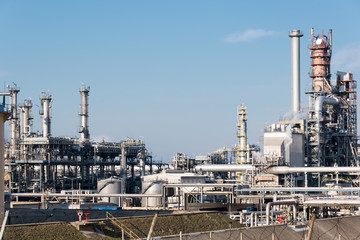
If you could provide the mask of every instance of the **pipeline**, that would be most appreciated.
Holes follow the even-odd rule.
[[[274,167],[269,167],[266,171],[267,173],[272,174],[278,175],[280,174],[299,173],[306,173],[311,172],[320,173],[335,172],[333,173],[340,172],[360,172],[360,168],[358,167],[298,167],[278,166],[272,166]]]
[[[206,165],[199,165],[195,167],[195,172],[230,172],[249,171],[254,170],[254,167],[250,164],[208,164]]]
[[[321,120],[322,116],[322,112],[323,106],[324,104],[333,105],[337,105],[339,104],[339,100],[338,99],[327,97],[321,96],[317,98],[315,104],[315,114],[316,118]]]
[[[296,200],[292,200],[290,201],[283,201],[271,202],[267,203],[266,210],[266,225],[269,225],[270,221],[270,210],[271,206],[278,205],[293,205],[293,219],[296,219],[296,206],[297,202]]]

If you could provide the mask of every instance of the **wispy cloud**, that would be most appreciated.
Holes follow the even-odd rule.
[[[10,74],[11,73],[5,72],[0,70],[0,78],[8,77]]]
[[[334,67],[333,69],[336,70],[344,71],[348,72],[352,72],[358,71],[359,68],[360,70],[360,43],[353,43],[355,44],[348,45],[341,49],[334,52],[332,63]]]
[[[261,38],[273,36],[277,34],[277,32],[268,30],[260,29],[248,29],[243,32],[238,33],[234,33],[227,36],[224,40],[225,42],[234,43],[242,42],[246,42]]]

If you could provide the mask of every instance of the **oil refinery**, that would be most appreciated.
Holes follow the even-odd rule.
[[[284,224],[307,227],[312,216],[319,218],[360,215],[360,180],[359,149],[357,131],[357,86],[352,73],[331,70],[332,46],[332,32],[317,34],[311,28],[311,41],[309,45],[311,68],[308,81],[312,82],[312,87],[305,92],[309,101],[309,106],[300,107],[300,40],[304,33],[294,29],[290,33],[292,52],[292,113],[275,123],[269,124],[264,130],[263,147],[248,143],[248,108],[243,104],[237,108],[236,143],[234,147],[218,149],[209,154],[190,157],[185,153],[176,153],[170,163],[153,161],[152,155],[143,141],[129,138],[119,142],[92,141],[89,123],[89,108],[90,86],[80,86],[79,138],[52,135],[51,126],[53,97],[49,92],[41,93],[40,98],[41,107],[42,131],[34,131],[32,127],[33,115],[31,99],[19,104],[17,99],[21,91],[15,84],[8,86],[8,91],[0,94],[4,99],[1,110],[3,118],[9,123],[10,141],[5,143],[4,161],[5,175],[5,210],[10,210],[11,222],[19,222],[11,210],[24,203],[33,204],[41,209],[47,209],[58,204],[64,209],[94,209],[100,205],[106,208],[117,207],[122,209],[199,211],[212,210],[226,211],[230,217],[250,227]],[[311,236],[311,228],[304,228],[307,232]],[[25,222],[31,222],[30,216]],[[0,134],[4,131],[3,125]]]

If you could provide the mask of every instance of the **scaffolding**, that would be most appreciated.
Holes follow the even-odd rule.
[[[321,35],[314,35],[312,28],[312,45],[308,48],[312,51],[310,53],[312,70],[310,76],[312,79],[312,89],[306,93],[309,95],[310,101],[309,112],[306,127],[306,142],[305,151],[308,166],[351,166],[358,165],[358,158],[356,148],[357,144],[356,129],[357,122],[356,109],[356,83],[351,73],[337,72],[335,80],[331,80],[330,68],[331,50],[331,29],[329,38],[322,33]],[[311,184],[314,186],[321,186],[321,174],[309,174]]]

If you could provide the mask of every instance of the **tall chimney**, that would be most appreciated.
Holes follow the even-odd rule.
[[[301,34],[300,30],[292,30],[289,35],[292,39],[292,109],[293,113],[298,113],[300,110],[300,37],[304,36]]]
[[[81,110],[79,114],[80,116],[80,131],[79,129],[80,137],[80,142],[85,142],[89,141],[90,137],[88,121],[88,116],[89,118],[88,111],[88,97],[89,95],[90,87],[83,86],[80,88],[81,100]]]

